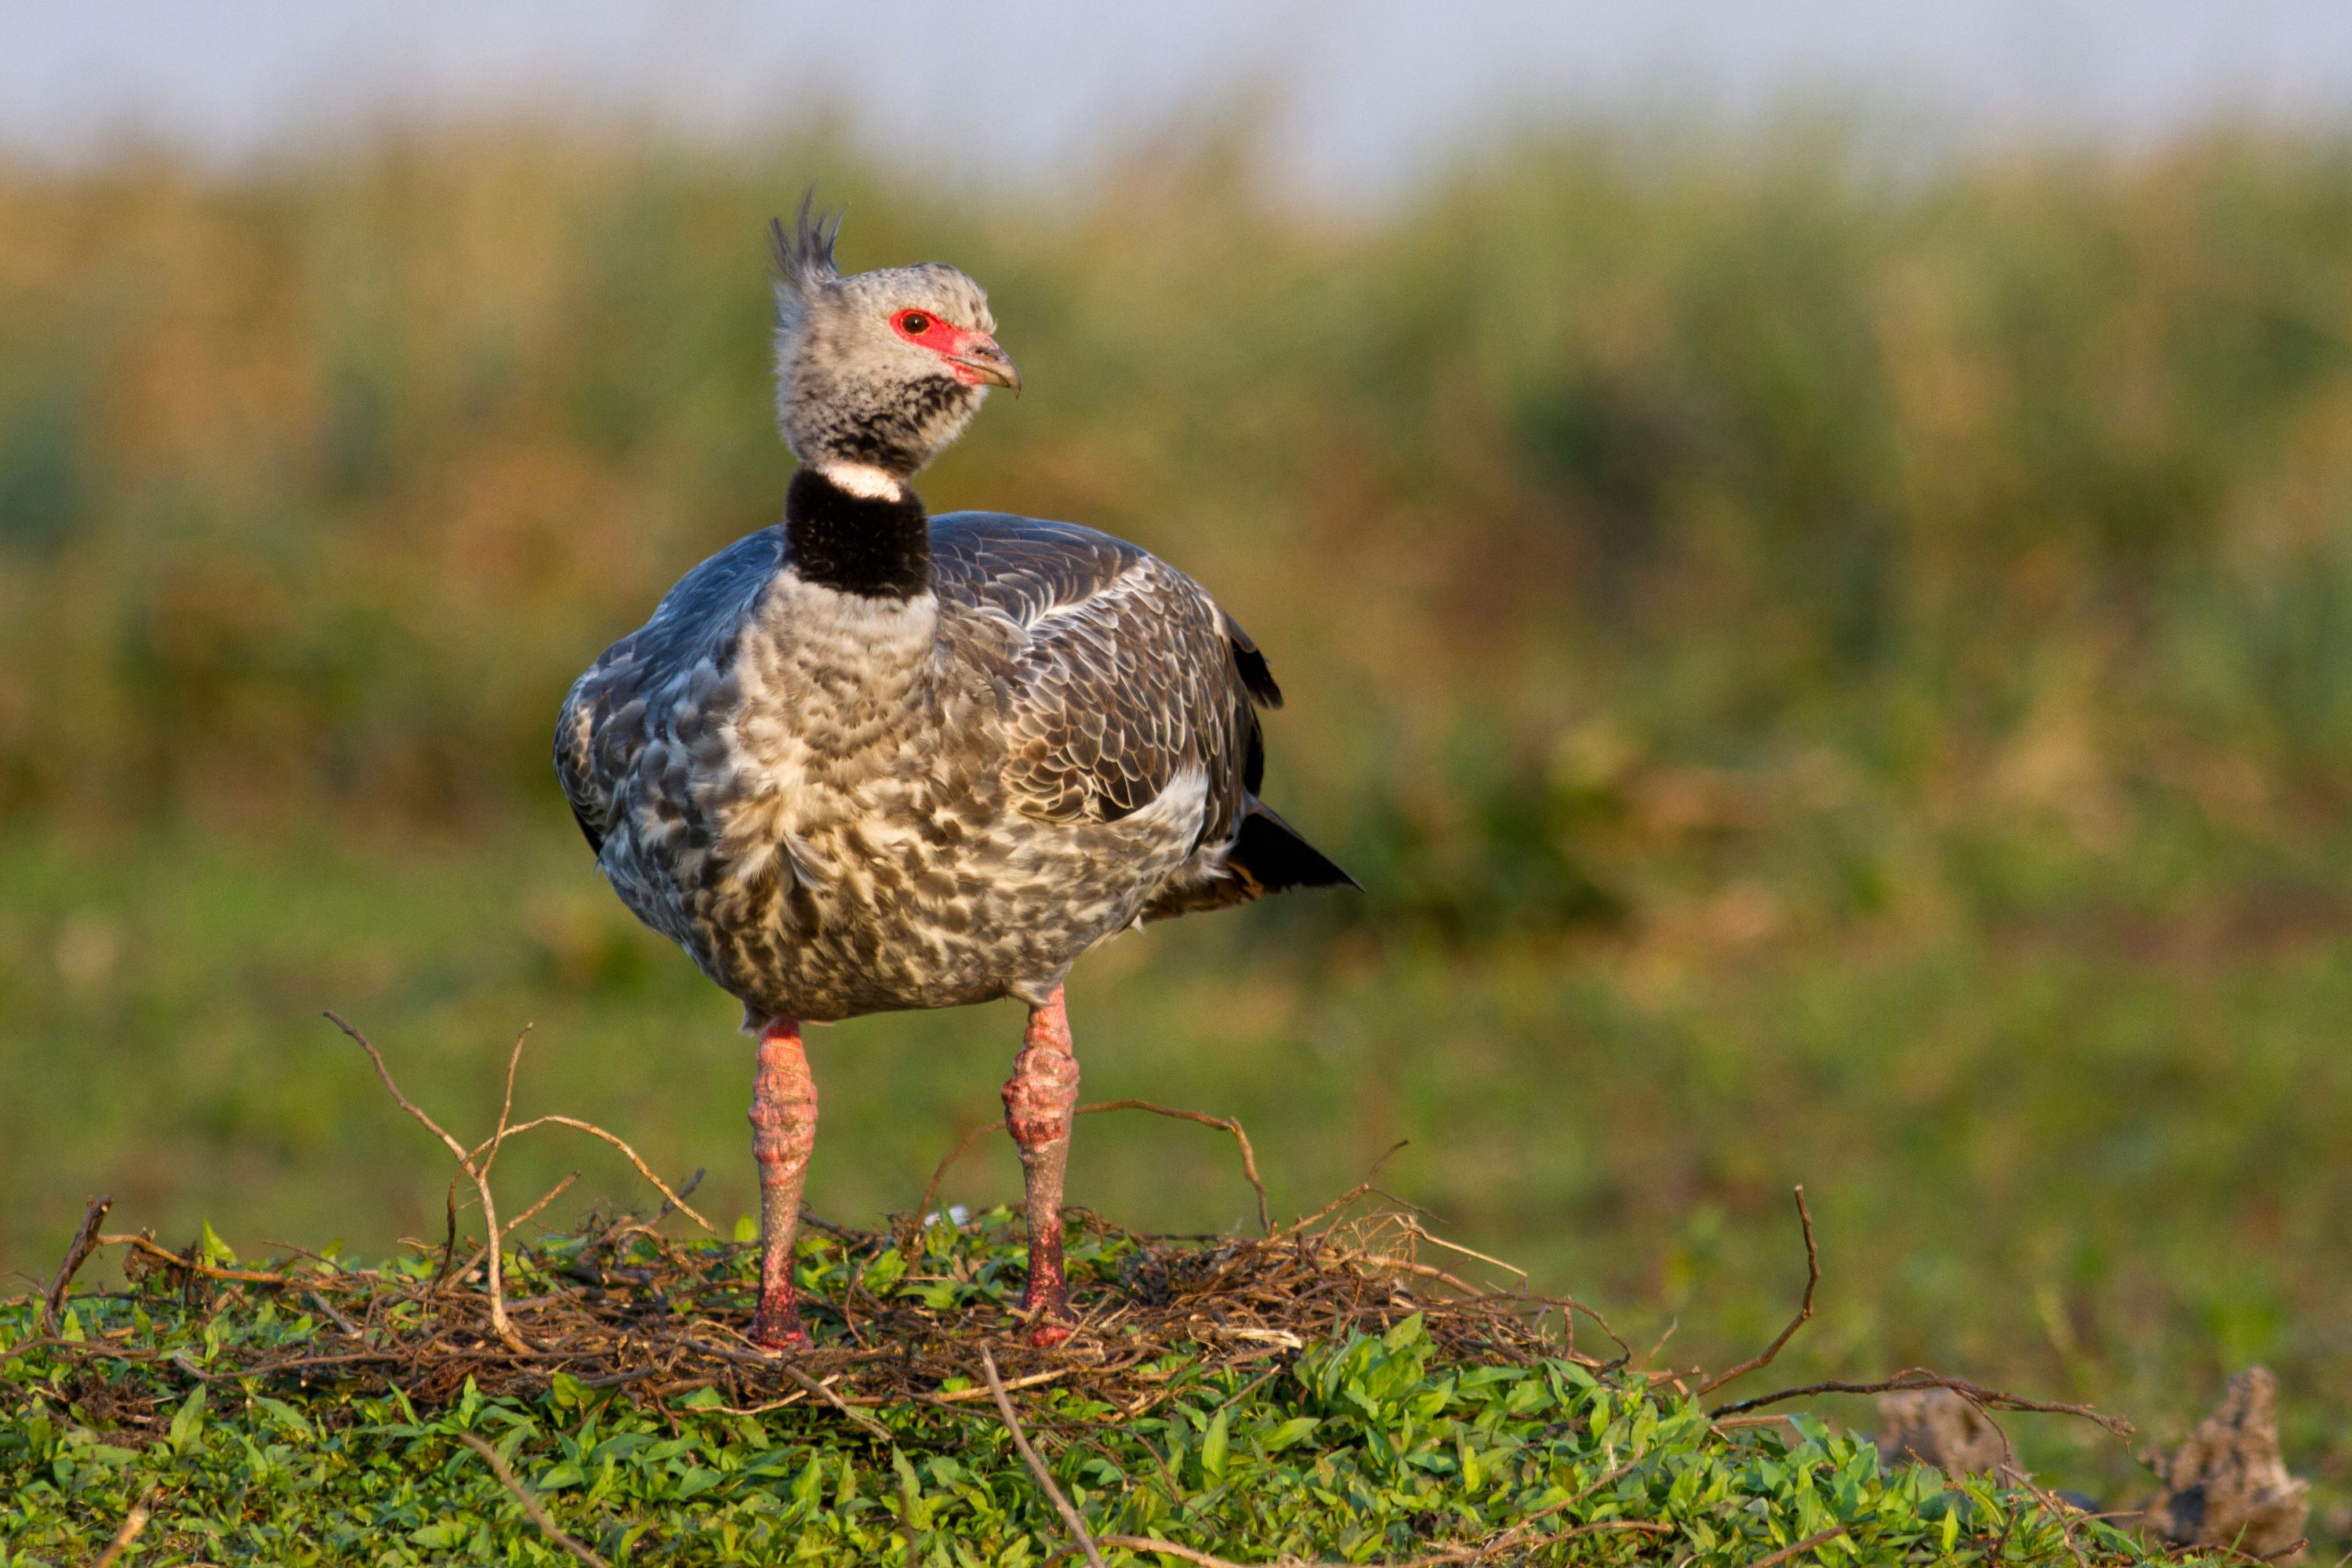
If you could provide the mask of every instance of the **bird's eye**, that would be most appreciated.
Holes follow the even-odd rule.
[[[900,319],[900,328],[908,336],[919,337],[929,331],[933,323],[931,318],[920,311],[908,311]]]

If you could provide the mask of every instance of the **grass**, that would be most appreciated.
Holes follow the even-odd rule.
[[[640,1343],[653,1380],[600,1392],[566,1371],[502,1375],[496,1394],[467,1378],[430,1402],[394,1387],[335,1383],[336,1371],[246,1371],[326,1349],[336,1327],[312,1293],[173,1281],[159,1269],[135,1290],[69,1297],[58,1334],[44,1333],[37,1301],[0,1308],[0,1354],[13,1357],[0,1429],[0,1568],[33,1568],[107,1540],[142,1498],[154,1510],[140,1546],[145,1560],[373,1563],[563,1562],[565,1556],[466,1441],[485,1442],[520,1478],[554,1528],[615,1563],[1024,1564],[1070,1558],[1074,1541],[995,1413],[970,1397],[971,1375],[887,1395],[852,1421],[758,1368],[664,1373],[658,1331]],[[2105,1523],[2063,1519],[2026,1492],[1882,1461],[1871,1444],[1801,1414],[1786,1423],[1720,1426],[1676,1387],[1566,1353],[1479,1356],[1402,1302],[1374,1326],[1238,1363],[1202,1345],[1147,1346],[1115,1375],[1022,1391],[1022,1426],[1109,1562],[1167,1562],[1150,1541],[1231,1558],[1438,1563],[1484,1557],[1554,1563],[1826,1562],[2124,1564],[2157,1561]],[[959,1227],[930,1226],[910,1257],[814,1239],[802,1247],[801,1279],[817,1303],[838,1301],[856,1278],[887,1318],[889,1300],[975,1280],[945,1352],[974,1356],[1000,1325],[1020,1270],[1018,1233],[1002,1212]],[[446,1342],[425,1255],[346,1290],[348,1263],[295,1259],[278,1265],[366,1313],[373,1333]],[[625,1243],[601,1279],[654,1266],[665,1282],[651,1310],[684,1329],[708,1316],[711,1298],[679,1287],[698,1271],[749,1294],[753,1261],[741,1248]],[[1071,1258],[1081,1300],[1117,1289],[1140,1258],[1133,1238],[1081,1238]],[[596,1248],[585,1237],[516,1248],[511,1289],[544,1292]],[[819,1352],[849,1348],[830,1310],[818,1313]],[[226,1245],[208,1237],[209,1258],[234,1264]]]
[[[1628,947],[1497,942],[1480,953],[1299,945],[1252,918],[1182,924],[1118,942],[1080,969],[1072,1001],[1089,1099],[1147,1098],[1241,1117],[1280,1208],[1301,1208],[1349,1184],[1400,1137],[1382,1184],[1444,1216],[1451,1235],[1597,1303],[1644,1346],[1676,1322],[1674,1353],[1722,1365],[1771,1336],[1802,1281],[1786,1192],[1804,1182],[1819,1216],[1826,1276],[1819,1319],[1783,1357],[1790,1378],[1881,1376],[1911,1363],[2125,1413],[2159,1442],[2181,1432],[2249,1361],[2279,1372],[2289,1462],[2315,1481],[2316,1526],[2336,1532],[2347,1496],[2344,1210],[2342,1019],[2352,1006],[2352,961],[2326,930],[2222,940],[2201,915],[2114,931],[2022,926],[1969,938],[1942,932],[1798,951],[1661,936]],[[117,857],[23,845],[6,858],[0,949],[11,954],[0,1098],[19,1108],[0,1153],[11,1256],[28,1271],[52,1268],[89,1193],[115,1193],[118,1225],[154,1226],[176,1246],[207,1219],[232,1234],[385,1257],[403,1236],[438,1237],[445,1155],[386,1107],[363,1058],[315,1014],[330,1003],[379,1039],[409,1092],[462,1133],[487,1131],[512,1030],[535,1017],[517,1108],[582,1114],[619,1130],[674,1182],[707,1166],[697,1203],[724,1226],[756,1210],[741,1118],[749,1064],[730,1008],[593,884],[573,843],[550,837],[394,861],[323,842],[264,852],[162,840]],[[809,1193],[816,1212],[857,1222],[908,1205],[960,1131],[988,1120],[1020,1027],[1017,1011],[985,1009],[846,1025],[814,1037],[825,1111]],[[1237,1230],[1255,1208],[1217,1134],[1150,1118],[1087,1118],[1075,1140],[1073,1196],[1120,1223],[1163,1230]],[[2039,1474],[2107,1500],[2140,1496],[2147,1484],[2122,1447],[2046,1424],[2019,1433]],[[586,1173],[556,1216],[636,1187],[626,1164],[600,1148],[522,1143],[508,1154],[501,1186],[516,1207],[576,1166]],[[992,1139],[950,1175],[941,1198],[980,1209],[1020,1192],[1011,1152]],[[118,956],[102,973],[89,952],[102,921]]]

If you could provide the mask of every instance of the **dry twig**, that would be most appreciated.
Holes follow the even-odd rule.
[[[505,1307],[499,1239],[501,1234],[491,1188],[469,1151],[403,1093],[393,1078],[380,1052],[365,1036],[331,1009],[323,1016],[362,1047],[372,1061],[382,1082],[403,1110],[436,1135],[457,1158],[465,1173],[473,1181],[484,1212],[485,1225],[490,1239],[487,1262],[487,1284],[491,1327],[500,1341],[517,1352],[528,1353],[530,1348],[512,1327]],[[505,1132],[502,1115],[499,1137]]]
[[[112,1206],[112,1194],[101,1194],[89,1200],[83,1217],[57,1271],[45,1291],[43,1323],[52,1331],[58,1326],[65,1295],[73,1277],[98,1244],[99,1229]]]
[[[1130,1110],[1141,1110],[1173,1119],[1184,1120],[1226,1131],[1234,1137],[1238,1145],[1244,1173],[1255,1194],[1262,1235],[1273,1235],[1267,1193],[1258,1172],[1252,1144],[1238,1120],[1215,1116],[1208,1113],[1134,1099],[1129,1099],[1078,1107],[1074,1113],[1078,1115]]]
[[[510,1222],[499,1223],[488,1175],[507,1139],[542,1126],[560,1125],[588,1133],[618,1149],[646,1180],[664,1195],[663,1215],[674,1209],[688,1215],[708,1233],[716,1235],[715,1227],[655,1172],[628,1142],[604,1128],[577,1118],[551,1112],[518,1124],[510,1121],[514,1089],[521,1053],[531,1028],[520,1030],[509,1053],[500,1110],[491,1136],[469,1151],[400,1090],[379,1050],[363,1034],[331,1010],[323,1015],[365,1050],[385,1087],[401,1108],[438,1137],[457,1159],[460,1170],[472,1183],[483,1208],[487,1238],[478,1257],[485,1261],[491,1331],[512,1351],[527,1354],[533,1349],[515,1331],[505,1300],[502,1276],[504,1239],[524,1221],[537,1215],[576,1178],[577,1172]],[[453,1174],[447,1228],[436,1284],[447,1276],[456,1234]],[[470,1258],[461,1275],[474,1267]]]
[[[1376,1159],[1363,1180],[1312,1214],[1298,1218],[1278,1233],[1282,1237],[1303,1235],[1328,1217],[1339,1213],[1374,1189],[1374,1183],[1381,1167],[1397,1153],[1409,1145],[1409,1140],[1401,1140],[1393,1143]]]
[[[1197,1549],[1153,1537],[1112,1534],[1100,1537],[1101,1543],[1138,1551],[1147,1551],[1172,1556],[1202,1568],[1248,1568]],[[1045,1568],[1082,1551],[1080,1546],[1074,1544],[1058,1550],[1045,1559]],[[1318,1568],[1310,1563],[1307,1568]]]
[[[604,1558],[559,1528],[536,1499],[530,1495],[492,1446],[474,1434],[458,1434],[459,1440],[480,1455],[507,1490],[514,1497],[534,1526],[558,1546],[589,1568],[611,1568]]]
[[[805,1391],[816,1395],[846,1417],[886,1443],[891,1440],[891,1434],[879,1421],[849,1405],[827,1384],[818,1381],[798,1368],[786,1364],[782,1368],[787,1376]]]
[[[361,1338],[363,1331],[318,1292],[312,1291],[306,1294],[306,1300],[325,1316],[332,1320],[346,1334],[354,1339]]]
[[[1073,1116],[1122,1110],[1142,1110],[1174,1119],[1187,1121],[1226,1131],[1237,1141],[1245,1177],[1255,1192],[1263,1235],[1273,1236],[1268,1196],[1255,1161],[1254,1148],[1238,1121],[1189,1109],[1171,1107],[1140,1100],[1130,1099],[1076,1107]],[[947,1173],[983,1136],[1004,1130],[1002,1121],[978,1124],[964,1134],[936,1166],[913,1215],[917,1226],[928,1220],[933,1202]]]
[[[539,1214],[579,1179],[581,1172],[574,1170],[562,1178],[547,1193],[520,1214],[506,1223],[503,1234],[509,1235]]]
[[[1137,1551],[1147,1551],[1172,1556],[1202,1568],[1248,1568],[1197,1549],[1153,1537],[1113,1534],[1101,1537],[1101,1543]],[[1073,1545],[1058,1550],[1045,1560],[1045,1568],[1082,1551],[1081,1547]],[[1089,1552],[1088,1556],[1098,1563],[1099,1558]]]
[[[93,1568],[111,1568],[145,1529],[152,1516],[152,1506],[159,1483],[152,1480],[129,1510],[117,1531],[93,1564]]]
[[[1034,1449],[1021,1426],[1004,1388],[991,1351],[983,1345],[979,1352],[989,1388],[1020,1458],[1048,1495],[1093,1568],[1106,1568],[1102,1558],[1083,1521]]]
[[[1794,1542],[1754,1562],[1749,1568],[1773,1568],[1777,1564],[1790,1561],[1845,1533],[1844,1527],[1839,1526],[1826,1530]]]
[[[1415,1218],[1405,1215],[1399,1222],[1408,1233],[1418,1239],[1500,1268],[1517,1277],[1523,1288],[1529,1282],[1529,1277],[1527,1271],[1505,1260],[1451,1241],[1429,1231]]]
[[[1795,1398],[1824,1394],[1875,1394],[1903,1390],[1939,1387],[1952,1390],[1981,1406],[2029,1413],[2064,1415],[2088,1420],[2116,1436],[2129,1436],[2135,1428],[2123,1417],[2105,1415],[2088,1405],[2032,1400],[1917,1368],[1910,1368],[1887,1380],[1873,1383],[1829,1381],[1791,1388],[1717,1407],[1710,1415],[1717,1417],[1741,1414]]]
[[[709,1235],[719,1234],[711,1222],[686,1202],[684,1194],[666,1183],[625,1140],[596,1124],[566,1115],[549,1113],[506,1129],[504,1136],[509,1138],[548,1124],[568,1127],[600,1139],[621,1152],[643,1178],[663,1194],[666,1209],[674,1209],[688,1215]],[[688,1191],[696,1184],[689,1182]]]
[[[1481,1562],[1507,1548],[1528,1553],[1581,1536],[1619,1531],[1674,1534],[1676,1527],[1663,1521],[1614,1520],[1590,1522],[1530,1539],[1513,1539],[1518,1535],[1518,1526],[1482,1542],[1439,1551],[1407,1560],[1388,1568],[1440,1568],[1444,1565]]]
[[[519,1032],[510,1051],[505,1076],[501,1106],[488,1149],[488,1153],[481,1165],[483,1179],[487,1179],[509,1131],[515,1082],[523,1048],[534,1026],[527,1022]]]
[[[1731,1382],[1769,1364],[1799,1329],[1808,1321],[1812,1313],[1815,1292],[1821,1275],[1815,1235],[1801,1184],[1794,1187],[1794,1199],[1801,1221],[1808,1262],[1808,1278],[1798,1313],[1762,1353],[1710,1379],[1696,1391],[1696,1397],[1703,1397]]]
[[[195,1258],[194,1246],[184,1254],[172,1252],[144,1235],[106,1234],[96,1238],[97,1247],[123,1246],[162,1266],[167,1273],[173,1271],[225,1281],[282,1287],[297,1283],[294,1276],[281,1272],[248,1269],[207,1264]]]

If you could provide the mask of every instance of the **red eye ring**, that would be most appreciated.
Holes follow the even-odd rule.
[[[897,322],[899,331],[910,337],[921,337],[929,331],[934,324],[931,317],[919,310],[902,312]]]

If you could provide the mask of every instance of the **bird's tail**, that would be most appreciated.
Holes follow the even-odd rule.
[[[1227,869],[1250,884],[1253,896],[1295,888],[1345,886],[1361,891],[1360,884],[1310,843],[1277,814],[1253,796],[1244,813],[1233,847],[1224,858]]]
[[[1165,889],[1143,910],[1142,919],[1151,921],[1249,902],[1265,895],[1293,888],[1347,887],[1362,890],[1353,878],[1314,847],[1278,815],[1251,796],[1234,841],[1214,875]]]

